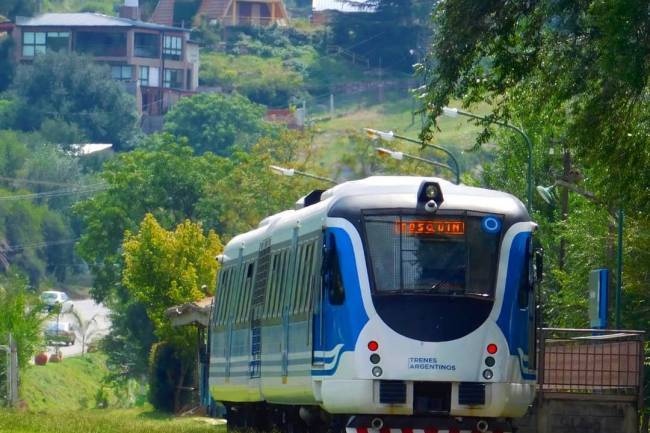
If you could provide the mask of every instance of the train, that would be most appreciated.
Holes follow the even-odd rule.
[[[437,177],[395,176],[374,176],[311,192],[297,201],[295,207],[263,219],[257,228],[234,237],[224,248],[209,325],[209,390],[212,398],[223,405],[230,430],[251,429],[258,431],[319,432],[414,431],[513,432],[513,421],[524,415],[536,396],[536,328],[535,287],[541,275],[534,223],[522,203],[511,194],[453,183]]]

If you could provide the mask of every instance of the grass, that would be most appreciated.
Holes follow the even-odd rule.
[[[351,110],[347,113],[316,124],[315,144],[321,151],[321,159],[325,167],[335,166],[341,154],[349,151],[347,137],[352,134],[363,134],[363,128],[371,128],[386,131],[392,131],[404,136],[417,139],[423,124],[420,116],[411,114],[417,109],[410,96],[404,92],[387,92],[383,103],[370,104]],[[479,152],[470,152],[466,150],[472,148],[482,127],[470,123],[464,118],[454,118],[440,117],[439,122],[439,130],[434,136],[433,144],[439,145],[451,150],[457,157],[463,173],[476,170],[490,157],[490,145],[485,145]],[[420,153],[418,146],[398,140],[389,143],[377,142],[376,146],[383,146],[417,155]],[[484,114],[489,112],[490,106],[483,105],[473,109],[475,113]],[[442,155],[436,155],[430,152],[426,152],[421,155],[427,158],[439,159]]]
[[[0,411],[0,432],[7,433],[225,433],[225,426],[215,426],[212,420],[201,418],[176,418],[164,415],[144,409],[112,410],[104,410],[97,409],[81,411],[59,411],[43,413],[25,413],[13,411]]]
[[[147,407],[132,409],[92,409],[95,405],[95,395],[102,385],[102,380],[107,371],[105,363],[106,355],[99,353],[91,353],[82,358],[78,357],[64,359],[62,363],[49,363],[45,366],[30,366],[21,370],[21,398],[26,402],[26,409],[22,411],[0,409],[0,432],[5,433],[206,433],[225,433],[224,426],[215,426],[215,420],[207,418],[178,418],[158,413]]]
[[[49,363],[44,366],[28,366],[21,371],[21,397],[27,405],[28,409],[33,411],[52,410],[76,410],[95,406],[95,395],[101,387],[101,382],[104,376],[108,372],[105,362],[105,355],[98,353],[91,353],[84,357],[64,358],[62,363]]]

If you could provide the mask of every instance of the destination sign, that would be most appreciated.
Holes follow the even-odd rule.
[[[414,235],[463,235],[465,232],[465,226],[464,221],[443,220],[435,221],[426,221],[414,220],[416,221],[402,222],[396,222],[395,227],[396,234]]]

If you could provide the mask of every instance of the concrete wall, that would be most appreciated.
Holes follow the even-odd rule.
[[[541,404],[536,402],[529,415],[525,418],[515,423],[519,428],[518,433],[638,433],[638,422],[636,402],[593,401],[563,398],[561,399],[544,399]]]

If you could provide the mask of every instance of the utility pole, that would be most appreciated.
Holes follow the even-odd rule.
[[[561,216],[563,222],[567,222],[569,211],[569,192],[568,188],[562,188],[560,194]],[[563,174],[562,178],[567,181],[569,181],[571,170],[571,156],[568,147],[564,142],[562,146],[563,150]],[[566,241],[563,235],[560,239],[558,266],[560,270],[564,270],[565,266],[566,250]]]
[[[16,407],[18,400],[18,364],[17,349],[16,344],[11,333],[9,335],[9,391],[10,389],[9,398],[9,405],[12,407]]]

